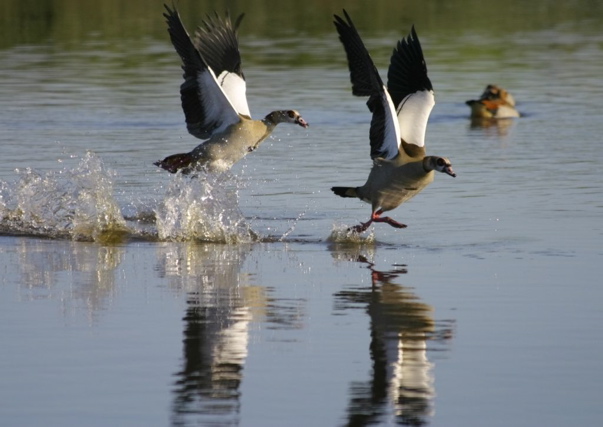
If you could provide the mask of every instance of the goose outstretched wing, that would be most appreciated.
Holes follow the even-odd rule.
[[[198,138],[203,139],[210,138],[213,134],[223,131],[229,126],[240,121],[239,115],[235,107],[219,83],[217,77],[194,45],[181,20],[177,10],[171,9],[165,4],[166,11],[165,16],[171,40],[182,61],[183,76],[184,80],[180,88],[182,105],[189,133]]]
[[[402,141],[424,148],[425,140],[425,133],[428,119],[435,102],[433,88],[427,73],[427,69],[422,50],[414,25],[409,35],[399,41],[393,51],[390,62],[387,87],[393,103],[395,105]]]
[[[357,96],[370,96],[367,105],[372,113],[370,132],[371,158],[380,158],[391,159],[397,156],[399,152],[400,136],[400,130],[394,104],[359,34],[347,12],[344,9],[345,20],[335,14],[334,22],[347,56],[353,94]]]
[[[218,82],[238,113],[251,118],[246,96],[246,83],[242,68],[242,62],[238,44],[237,30],[245,14],[242,14],[232,23],[228,14],[222,19],[217,13],[213,16],[208,16],[201,26],[197,28],[194,38],[194,44],[204,60],[216,75]]]

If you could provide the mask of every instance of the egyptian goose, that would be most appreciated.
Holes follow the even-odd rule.
[[[519,113],[515,108],[515,101],[512,95],[506,90],[495,85],[488,85],[478,100],[469,100],[465,102],[471,109],[471,118],[493,118],[497,119],[501,118],[511,118],[520,117]]]
[[[241,67],[241,58],[238,46],[237,29],[244,15],[239,16],[233,26],[228,15],[223,19],[209,16],[197,30],[193,42],[186,30],[175,7],[171,9],[165,4],[165,16],[171,40],[182,61],[184,82],[180,88],[182,106],[186,120],[188,132],[197,138],[206,140],[190,152],[172,155],[154,164],[174,173],[180,170],[186,173],[201,165],[211,171],[225,171],[247,154],[257,149],[263,140],[268,137],[279,123],[293,123],[305,128],[309,125],[296,110],[273,111],[260,120],[252,120],[246,98],[246,83]]]
[[[391,218],[381,216],[384,212],[392,210],[419,193],[434,180],[434,170],[455,177],[450,161],[445,157],[426,156],[424,141],[427,122],[435,101],[431,82],[428,77],[421,46],[413,25],[408,37],[401,39],[393,51],[388,73],[388,86],[384,85],[378,72],[349,15],[344,9],[345,20],[335,14],[334,22],[347,55],[352,85],[352,93],[357,96],[370,96],[367,105],[373,115],[370,130],[370,154],[374,164],[365,185],[358,187],[331,187],[334,194],[343,197],[356,197],[372,205],[372,215],[368,221],[350,229],[359,233],[365,231],[372,222],[385,222],[396,228],[407,227]]]

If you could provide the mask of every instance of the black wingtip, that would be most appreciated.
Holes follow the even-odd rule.
[[[345,8],[343,9],[342,10],[346,18],[351,25],[353,25],[353,23],[350,16],[349,15]]]
[[[178,11],[174,3],[172,3],[172,9],[167,5],[169,4],[164,3],[164,7],[167,13],[163,13],[163,15],[166,19],[170,20],[169,19],[175,16],[178,16]]]
[[[355,26],[351,18],[346,10],[347,9],[342,9],[343,14],[345,18],[345,21],[343,18],[336,14],[333,15],[335,20],[334,23],[337,26],[346,26],[355,29]]]
[[[400,39],[393,50],[388,71],[388,89],[395,105],[398,105],[407,95],[423,90],[433,91],[433,86],[428,76],[427,68],[421,44],[414,23],[407,36]]]
[[[236,32],[237,31],[242,21],[245,16],[245,13],[241,13],[237,18],[235,21],[233,28]]]
[[[223,71],[234,72],[244,80],[245,78],[242,68],[242,63],[239,50],[238,37],[238,29],[245,15],[241,14],[235,19],[234,24],[231,18],[230,12],[227,10],[223,17],[216,12],[207,15],[200,26],[195,31],[193,43],[208,66],[218,75]]]
[[[340,39],[346,53],[352,86],[352,93],[356,96],[371,96],[382,92],[383,84],[380,76],[360,36],[360,35],[347,11],[343,9],[345,20],[338,15],[334,15],[335,20],[334,23]]]
[[[413,25],[412,23],[411,30],[410,34],[413,39],[418,39],[418,37],[416,31],[414,23]]]
[[[223,19],[216,10],[213,14],[207,14],[206,19],[201,22],[206,29],[200,27],[197,29],[206,32],[218,31],[223,28],[230,29],[236,33],[242,21],[245,16],[245,13],[241,13],[234,21],[234,25],[231,17],[230,10],[226,10]]]
[[[181,21],[180,16],[175,4],[173,4],[171,9],[167,4],[163,4],[166,11],[163,15],[168,25],[167,32],[171,33],[179,21]]]

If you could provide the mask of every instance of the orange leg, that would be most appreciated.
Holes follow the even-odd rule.
[[[396,221],[389,217],[381,217],[384,210],[380,209],[372,213],[370,220],[357,226],[352,227],[349,229],[359,233],[364,232],[370,226],[372,222],[384,222],[396,228],[406,228],[406,225]]]
[[[373,213],[372,217],[372,221],[377,222],[385,222],[393,227],[398,228],[405,228],[408,226],[406,225],[401,223],[389,217],[380,217],[380,215],[384,213],[383,212],[380,208],[377,212]]]

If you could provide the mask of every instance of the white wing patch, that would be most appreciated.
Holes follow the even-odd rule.
[[[384,134],[384,139],[382,147],[386,148],[388,153],[391,154],[386,158],[393,158],[398,154],[400,143],[400,135],[401,137],[399,120],[396,120],[396,114],[395,107],[385,85],[383,88],[383,92],[386,98],[387,104],[390,110],[386,112]]]
[[[235,109],[239,114],[251,117],[246,97],[246,82],[238,74],[224,71],[217,77],[217,81]]]
[[[202,91],[201,101],[203,104],[207,121],[212,122],[223,123],[220,127],[211,132],[217,133],[225,130],[227,127],[240,121],[237,111],[224,91],[218,82],[212,69],[208,67],[207,70],[210,72],[203,72],[198,75],[197,79],[201,93]]]
[[[409,95],[403,99],[398,108],[398,114],[399,130],[401,138],[406,142],[421,147],[425,146],[425,137],[427,122],[432,109],[435,104],[434,92],[430,90],[422,90]]]

